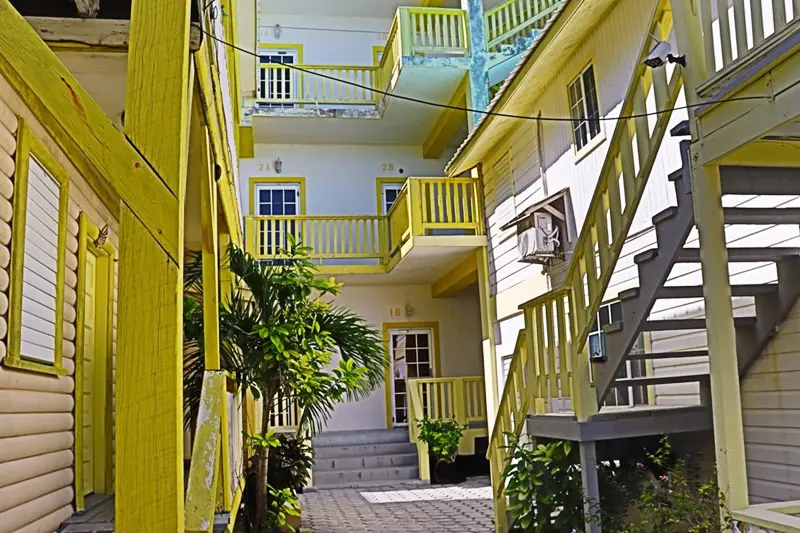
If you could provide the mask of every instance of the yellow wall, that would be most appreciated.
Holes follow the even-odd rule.
[[[63,366],[68,375],[59,377],[20,371],[0,366],[0,531],[15,531],[26,526],[33,531],[52,531],[73,512],[74,482],[74,444],[75,344],[78,262],[78,216],[82,210],[96,226],[110,225],[110,242],[116,245],[117,223],[113,216],[102,204],[84,180],[50,138],[4,79],[0,76],[0,117],[15,116],[23,119],[69,176],[69,207],[68,211],[65,284]],[[4,316],[0,321],[0,357],[6,354],[6,339],[9,237],[3,233],[8,223],[14,224],[6,204],[13,199],[13,168],[6,164],[16,147],[8,124],[0,118],[0,250],[0,311]]]

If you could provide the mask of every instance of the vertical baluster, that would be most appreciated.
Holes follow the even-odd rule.
[[[716,72],[715,52],[713,34],[713,23],[711,5],[711,0],[704,0],[699,2],[700,6],[702,30],[703,30],[703,37],[707,74],[710,75]],[[761,2],[759,0],[754,1]]]
[[[446,181],[443,180],[436,182],[442,201],[442,209],[440,223],[450,223],[452,222],[449,216],[449,205],[451,202],[450,194],[450,190]]]
[[[437,209],[436,216],[434,222],[440,223],[444,222],[445,213],[444,206],[444,198],[443,200],[444,192],[440,184],[434,181],[435,182],[431,182],[431,187],[435,192],[437,200]]]
[[[633,100],[633,114],[638,116],[634,121],[638,152],[638,163],[640,171],[644,166],[650,151],[650,134],[648,117],[646,115],[647,111],[646,104],[646,97],[644,84],[644,80],[640,78],[638,81]]]
[[[428,48],[435,46],[433,31],[434,31],[433,22],[431,13],[426,13],[424,25],[425,29],[424,34],[425,38],[425,42],[424,46]]]
[[[544,398],[548,405],[549,391],[550,372],[547,366],[544,338],[545,333],[543,319],[543,306],[537,305],[534,309],[534,313],[535,337],[533,338],[534,354],[528,354],[529,357],[535,357],[538,376],[538,387],[540,394],[540,398]]]
[[[357,219],[348,219],[348,225],[350,232],[349,240],[351,244],[350,245],[350,253],[354,254],[358,254],[357,239]]]
[[[434,27],[435,27],[434,34],[434,47],[440,47],[444,46],[444,40],[442,32],[441,23],[441,15],[437,14],[433,15]]]
[[[629,126],[629,122],[623,129],[620,141],[620,155],[622,166],[622,176],[624,185],[625,199],[625,206],[624,210],[626,217],[630,214],[630,206],[632,205],[634,190],[635,171],[632,148],[632,140]]]
[[[728,0],[717,0],[718,19],[719,21],[721,43],[723,62],[723,66],[729,65],[732,61],[731,32],[728,14]],[[777,1],[783,2],[783,0],[773,0],[773,5]]]
[[[554,314],[553,301],[549,300],[542,306],[546,313],[546,331],[547,343],[548,365],[550,369],[549,376],[549,382],[550,398],[558,398],[558,376],[556,362],[556,343],[555,339]]]
[[[569,375],[567,345],[566,324],[566,316],[565,312],[564,299],[563,295],[559,294],[556,300],[556,308],[558,344],[558,351],[561,388],[561,397],[570,397]]]
[[[786,26],[787,20],[784,0],[772,0],[773,16],[774,23],[775,29],[775,34],[781,30]]]
[[[606,272],[609,268],[613,268],[610,245],[608,241],[607,216],[607,209],[609,204],[607,191],[603,196],[600,207],[595,214],[595,223],[597,230],[597,241],[600,260],[600,268],[602,272]]]
[[[746,17],[744,6],[744,0],[734,0],[733,6],[734,12],[734,18],[736,34],[736,43],[737,57],[740,58],[746,54],[747,50]]]
[[[761,0],[748,0],[750,7],[752,25],[753,39],[753,45],[754,47],[764,41],[764,33],[763,10]],[[797,10],[795,10],[795,16],[797,16]],[[708,72],[713,74],[713,70]]]
[[[431,418],[438,419],[440,418],[439,402],[438,393],[439,391],[436,383],[429,383],[429,395],[433,397],[432,405],[432,409]]]
[[[461,43],[457,36],[457,31],[460,19],[457,15],[452,15],[447,18],[447,21],[449,29],[450,42],[449,47],[454,48],[462,48]]]

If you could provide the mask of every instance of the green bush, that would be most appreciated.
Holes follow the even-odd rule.
[[[463,432],[468,426],[459,424],[454,420],[447,421],[441,420],[432,420],[426,417],[417,421],[420,432],[418,438],[428,445],[430,454],[438,461],[449,463],[454,462],[458,453],[459,445]]]

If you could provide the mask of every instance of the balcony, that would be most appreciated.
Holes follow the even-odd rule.
[[[294,67],[273,63],[259,64],[256,105],[245,112],[252,116],[256,143],[310,143],[326,141],[333,136],[345,142],[382,143],[417,145],[422,144],[436,123],[439,113],[432,113],[429,107],[388,97],[383,92],[408,96],[444,104],[449,102],[457,91],[469,68],[469,36],[466,12],[459,9],[425,8],[399,8],[393,20],[380,63],[376,66],[299,64]],[[334,118],[362,120],[325,120]]]
[[[312,215],[290,216],[251,216],[245,218],[246,248],[257,260],[279,260],[279,249],[286,245],[286,235],[291,234],[300,242],[312,249],[309,257],[319,265],[321,274],[343,276],[351,283],[432,283],[461,262],[472,252],[486,243],[482,218],[478,180],[467,178],[409,178],[387,215]]]

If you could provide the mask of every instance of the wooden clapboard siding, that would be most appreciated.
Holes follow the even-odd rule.
[[[87,183],[4,79],[0,76],[0,336],[0,358],[6,355],[6,330],[8,307],[8,275],[10,252],[10,232],[6,237],[3,226],[14,222],[9,201],[13,201],[14,181],[13,155],[16,149],[16,130],[21,119],[35,136],[41,140],[54,160],[64,168],[69,178],[69,195],[64,284],[62,364],[67,376],[53,376],[21,371],[0,365],[0,533],[15,531],[53,531],[74,512],[75,460],[75,429],[74,425],[75,385],[75,341],[78,263],[77,258],[78,216],[82,210],[97,225],[111,224],[110,242],[116,245],[118,227],[115,215],[108,211]],[[29,291],[32,309],[41,313],[43,302],[54,301],[54,293]],[[40,188],[28,186],[35,196],[48,193]]]
[[[800,347],[800,303],[798,303],[763,353],[755,363],[742,383],[741,388],[748,480],[751,503],[800,499]]]

